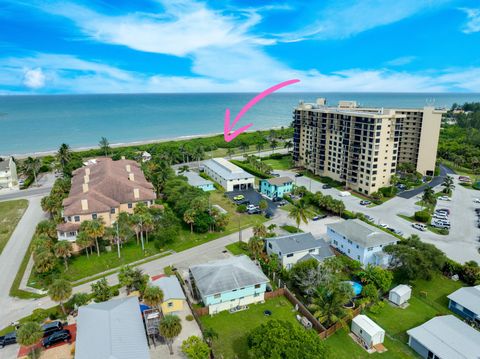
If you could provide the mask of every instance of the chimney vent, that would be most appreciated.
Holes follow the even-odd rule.
[[[134,188],[134,197],[135,199],[139,199],[140,195],[139,197],[139,190],[138,188]]]
[[[86,167],[88,168],[85,168],[85,175],[88,176],[90,175],[90,168]]]
[[[84,183],[87,183],[85,184],[89,183],[89,177],[90,176],[86,175],[84,177]]]
[[[131,171],[131,167],[128,163],[126,166],[126,171],[130,173]]]
[[[128,177],[130,181],[135,181],[134,174],[135,173],[129,173],[129,177]]]
[[[82,210],[86,211],[84,210],[88,210],[88,201],[87,199],[83,199],[81,200]]]
[[[84,183],[83,185],[82,183],[83,193],[84,193],[88,192],[89,188],[89,187],[88,183]]]

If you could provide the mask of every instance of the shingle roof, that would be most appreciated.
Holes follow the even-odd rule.
[[[219,175],[223,178],[229,180],[237,179],[254,178],[255,176],[245,171],[239,167],[230,162],[223,158],[215,158],[204,161],[204,166],[210,168],[211,170]]]
[[[467,287],[461,288],[446,297],[456,302],[469,310],[473,312],[480,317],[480,285],[472,287]]]
[[[187,180],[190,185],[195,187],[200,186],[208,185],[212,184],[213,186],[213,182],[209,180],[203,178],[198,174],[195,172],[187,171],[179,174],[188,178],[187,179]]]
[[[85,166],[78,169],[73,172],[72,184],[69,196],[63,201],[64,211],[64,215],[69,216],[109,211],[110,208],[117,207],[121,204],[157,199],[152,184],[147,181],[140,167],[135,161],[127,160],[114,161],[109,158],[102,158]],[[88,204],[88,210],[82,210],[82,200],[87,200]],[[85,176],[88,176],[88,189],[84,193]],[[135,197],[135,191],[138,191],[138,197]],[[128,177],[133,174],[133,178]]]
[[[164,300],[177,299],[186,299],[184,293],[176,276],[165,276],[152,281],[152,284],[159,287],[163,292],[164,296]]]
[[[227,292],[245,287],[270,282],[264,274],[246,255],[239,255],[228,258],[190,267],[190,271],[195,281],[195,283],[202,297],[220,293]]]
[[[142,320],[138,299],[137,297],[129,297],[80,307],[77,319],[77,332],[75,354],[75,359],[146,359],[150,358],[146,336]]]
[[[363,247],[369,247],[394,243],[399,241],[397,238],[381,230],[358,219],[354,219],[352,220],[347,220],[342,222],[327,224],[327,227],[333,229],[333,230]]]
[[[479,358],[480,350],[480,332],[471,327],[452,315],[441,316],[436,317],[419,326],[407,331],[407,334],[413,338],[440,358],[457,359],[475,359]]]
[[[333,254],[330,249],[327,243],[322,239],[315,239],[309,231],[308,233],[299,233],[282,236],[278,237],[268,238],[266,240],[267,245],[271,243],[273,248],[277,252],[281,252],[282,254],[286,254],[295,252],[304,251],[311,249],[319,248],[324,249],[325,254]]]
[[[291,178],[287,177],[272,177],[274,178],[265,179],[265,181],[266,181],[272,185],[279,186],[281,186],[287,183],[292,183],[293,181]]]

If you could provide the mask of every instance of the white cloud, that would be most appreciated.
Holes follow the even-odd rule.
[[[466,24],[463,27],[462,31],[467,34],[478,32],[480,32],[480,9],[463,8],[462,10],[467,14],[467,18],[468,20]]]
[[[409,64],[413,62],[416,58],[415,56],[403,56],[391,60],[385,63],[388,65],[391,66],[401,66]]]
[[[45,86],[45,83],[46,77],[41,68],[35,68],[33,69],[26,69],[24,73],[23,80],[23,84],[27,87],[33,89],[37,89],[41,88]]]

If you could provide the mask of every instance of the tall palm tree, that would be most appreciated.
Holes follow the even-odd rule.
[[[234,150],[234,149],[229,147],[227,150],[227,154],[229,157],[230,158],[231,158],[235,151]]]
[[[104,235],[105,231],[105,226],[103,221],[101,218],[97,218],[89,221],[86,221],[82,222],[81,227],[80,229],[85,231],[90,238],[94,239],[97,253],[97,256],[100,256],[100,249],[98,241],[98,239]]]
[[[23,165],[24,173],[28,175],[33,175],[35,184],[37,187],[37,175],[39,170],[41,166],[41,161],[37,158],[28,157],[23,163]]]
[[[67,241],[62,240],[57,242],[54,246],[54,253],[57,258],[62,258],[64,262],[65,268],[65,270],[68,270],[68,258],[71,256],[73,248],[71,243]]]
[[[256,144],[256,148],[258,152],[259,154],[260,152],[260,151],[264,149],[264,147],[263,143],[258,143]]]
[[[72,154],[70,147],[68,144],[62,143],[57,152],[56,156],[60,166],[64,175],[68,175],[68,165],[71,160]]]
[[[423,197],[422,195],[422,201],[426,204],[436,205],[436,200],[435,193],[432,187],[428,186],[424,189]]]
[[[248,149],[249,147],[247,143],[243,142],[240,145],[240,149],[245,153]]]
[[[455,187],[454,182],[452,177],[447,175],[444,179],[442,186],[444,187],[443,192],[447,194],[450,194]]]
[[[262,224],[258,224],[253,227],[253,232],[254,236],[262,238],[264,238],[266,237],[268,233],[266,227]]]
[[[23,346],[30,347],[38,343],[43,336],[43,331],[39,323],[33,322],[27,322],[22,324],[18,330],[16,334],[16,338],[18,343]],[[35,359],[36,355],[35,350],[31,350],[32,357]]]
[[[261,238],[254,236],[249,239],[248,243],[248,247],[255,259],[258,259],[264,248],[264,242]]]
[[[77,234],[76,240],[76,244],[86,251],[87,257],[88,259],[89,257],[89,250],[93,244],[93,239],[88,235],[86,231],[82,230]]]
[[[301,200],[296,203],[293,206],[290,210],[288,216],[293,219],[294,219],[297,225],[297,229],[299,228],[300,224],[303,221],[306,225],[308,222],[307,213],[307,209],[305,205],[304,201]]]
[[[293,145],[293,144],[291,140],[289,140],[284,143],[284,148],[288,149],[287,150],[287,151],[294,146]]]
[[[189,166],[187,165],[182,165],[179,169],[179,173],[181,173],[188,172],[189,170]]]
[[[181,321],[178,316],[169,314],[169,315],[164,316],[163,320],[161,320],[159,327],[160,334],[164,337],[170,350],[170,354],[173,355],[173,349],[172,345],[174,340],[180,333],[182,329]]]
[[[322,286],[318,287],[312,300],[312,304],[309,306],[313,314],[320,322],[325,323],[326,328],[342,319],[345,312],[344,305],[350,301],[353,297],[353,292],[349,283],[335,281],[334,283],[329,286]]]
[[[144,291],[143,296],[143,300],[148,306],[158,308],[156,309],[160,310],[160,305],[163,300],[164,296],[164,294],[162,290],[157,286],[153,285],[147,285],[147,286]]]
[[[104,137],[101,137],[100,142],[99,140],[99,145],[100,149],[104,152],[106,158],[107,156],[108,158],[108,153],[110,149],[110,145],[108,139]]]
[[[272,150],[272,154],[274,151],[278,146],[278,141],[274,139],[270,142],[270,147]]]
[[[203,336],[206,342],[211,346],[213,339],[217,339],[218,338],[218,334],[213,328],[207,327],[203,330]]]
[[[193,233],[193,226],[195,222],[195,216],[196,214],[194,209],[191,208],[186,211],[185,212],[183,218],[184,222],[190,225],[191,233]]]
[[[48,294],[50,298],[54,301],[59,303],[64,315],[66,314],[64,306],[64,302],[68,300],[72,293],[72,287],[69,281],[62,279],[55,279],[48,289]]]

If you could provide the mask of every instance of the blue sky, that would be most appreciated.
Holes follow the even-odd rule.
[[[294,78],[300,79],[301,83],[289,87],[287,91],[416,92],[480,92],[480,0],[357,0],[264,1],[129,0],[77,1],[0,0],[0,94],[187,92],[258,92],[279,82]]]

